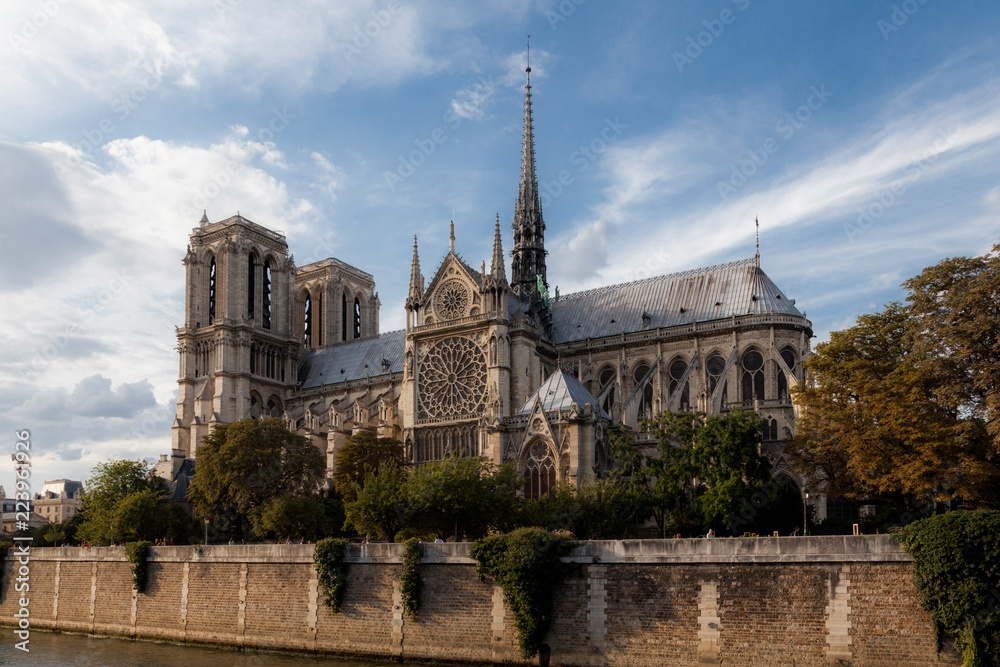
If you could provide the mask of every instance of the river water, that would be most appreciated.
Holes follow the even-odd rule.
[[[317,667],[321,665],[336,667],[385,667],[396,663],[367,661],[328,657],[290,655],[277,653],[253,652],[189,645],[99,637],[32,630],[30,636],[29,653],[16,649],[13,643],[18,642],[11,627],[0,627],[0,665],[29,665],[36,667],[220,667]]]

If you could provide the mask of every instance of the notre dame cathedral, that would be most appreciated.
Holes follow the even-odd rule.
[[[456,252],[453,226],[450,250],[428,283],[422,273],[415,238],[404,331],[379,331],[379,300],[373,276],[333,257],[297,268],[283,235],[237,215],[214,223],[205,216],[191,234],[186,258],[185,323],[177,332],[180,358],[179,397],[172,431],[173,462],[161,457],[160,474],[173,477],[215,425],[263,415],[279,416],[324,452],[332,476],[336,451],[348,436],[366,429],[404,442],[407,459],[418,465],[456,454],[485,456],[496,462],[514,461],[531,495],[543,494],[557,481],[577,485],[605,470],[608,456],[606,430],[615,421],[634,427],[642,419],[663,410],[698,410],[717,415],[739,408],[756,410],[768,423],[764,447],[776,469],[801,487],[803,483],[782,459],[780,443],[795,432],[795,412],[787,390],[805,379],[802,364],[809,354],[811,323],[761,269],[757,257],[554,297],[548,291],[543,218],[536,179],[529,66],[525,98],[522,164],[513,222],[512,255],[509,277],[498,215],[489,267],[473,268]]]

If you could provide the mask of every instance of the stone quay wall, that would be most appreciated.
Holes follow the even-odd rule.
[[[555,585],[553,621],[547,640],[553,665],[619,665],[659,667],[673,665],[959,665],[953,651],[937,652],[929,615],[922,610],[912,581],[910,557],[889,536],[827,536],[823,537],[601,541],[582,542],[567,559],[581,566]],[[32,628],[265,649],[473,663],[538,664],[520,660],[513,616],[498,585],[478,581],[467,543],[423,544],[422,591],[418,623],[403,616],[399,582],[402,545],[376,544],[348,547],[348,586],[341,612],[334,614],[323,602],[312,561],[313,545],[182,546],[150,548],[147,591],[133,593],[130,568],[121,547],[31,549],[29,607]],[[0,596],[0,624],[12,625],[22,594],[14,591],[18,562],[8,556]]]

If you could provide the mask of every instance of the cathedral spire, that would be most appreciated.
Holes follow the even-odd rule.
[[[522,299],[528,299],[533,294],[537,293],[537,277],[540,276],[543,285],[547,285],[545,261],[544,236],[544,224],[539,196],[536,176],[530,77],[531,69],[529,64],[526,68],[526,84],[521,175],[513,225],[514,241],[512,275],[512,286]]]
[[[420,272],[417,242],[417,237],[415,234],[414,241],[409,292],[406,304],[408,308],[419,306],[419,302],[422,296],[422,280]]]
[[[450,241],[450,252],[453,253],[455,252],[455,240],[454,221],[452,220],[450,224],[450,235],[449,239]]]
[[[491,268],[491,276],[499,282],[506,283],[506,274],[502,246],[502,240],[500,226],[499,213],[497,213]]]

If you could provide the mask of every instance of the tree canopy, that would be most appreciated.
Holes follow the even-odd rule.
[[[666,412],[642,422],[641,428],[649,438],[638,442],[634,434],[624,429],[613,437],[612,451],[619,464],[611,475],[627,482],[646,501],[645,516],[652,515],[662,536],[674,531],[690,532],[694,528],[718,527],[739,511],[770,478],[770,463],[759,451],[764,423],[755,413],[736,410],[724,416]]]
[[[253,418],[215,427],[198,449],[195,474],[188,490],[188,499],[194,503],[196,511],[200,516],[213,517],[233,510],[246,518],[254,508],[262,508],[271,501],[282,496],[307,496],[316,494],[325,473],[324,456],[309,440],[288,430],[279,418],[260,420]]]
[[[95,466],[83,488],[80,516],[76,533],[78,539],[94,544],[106,544],[131,540],[157,539],[169,535],[179,522],[179,517],[166,503],[163,482],[152,473],[151,464],[141,460],[110,460]],[[53,532],[53,539],[69,537]]]
[[[803,409],[795,437],[787,446],[787,454],[805,469],[813,471],[817,485],[831,495],[862,499],[879,494],[905,494],[928,500],[962,499],[972,507],[996,507],[1000,499],[1000,412],[1000,261],[997,247],[985,257],[946,259],[903,284],[908,291],[907,304],[891,303],[880,313],[859,316],[856,326],[832,334],[829,342],[820,344],[806,364],[812,384],[795,390],[795,399]]]
[[[379,438],[373,431],[361,431],[346,439],[336,452],[336,464],[333,480],[335,488],[346,503],[356,499],[356,490],[364,485],[369,469],[377,473],[383,465],[391,461],[402,469],[406,464],[402,442],[391,438]]]

